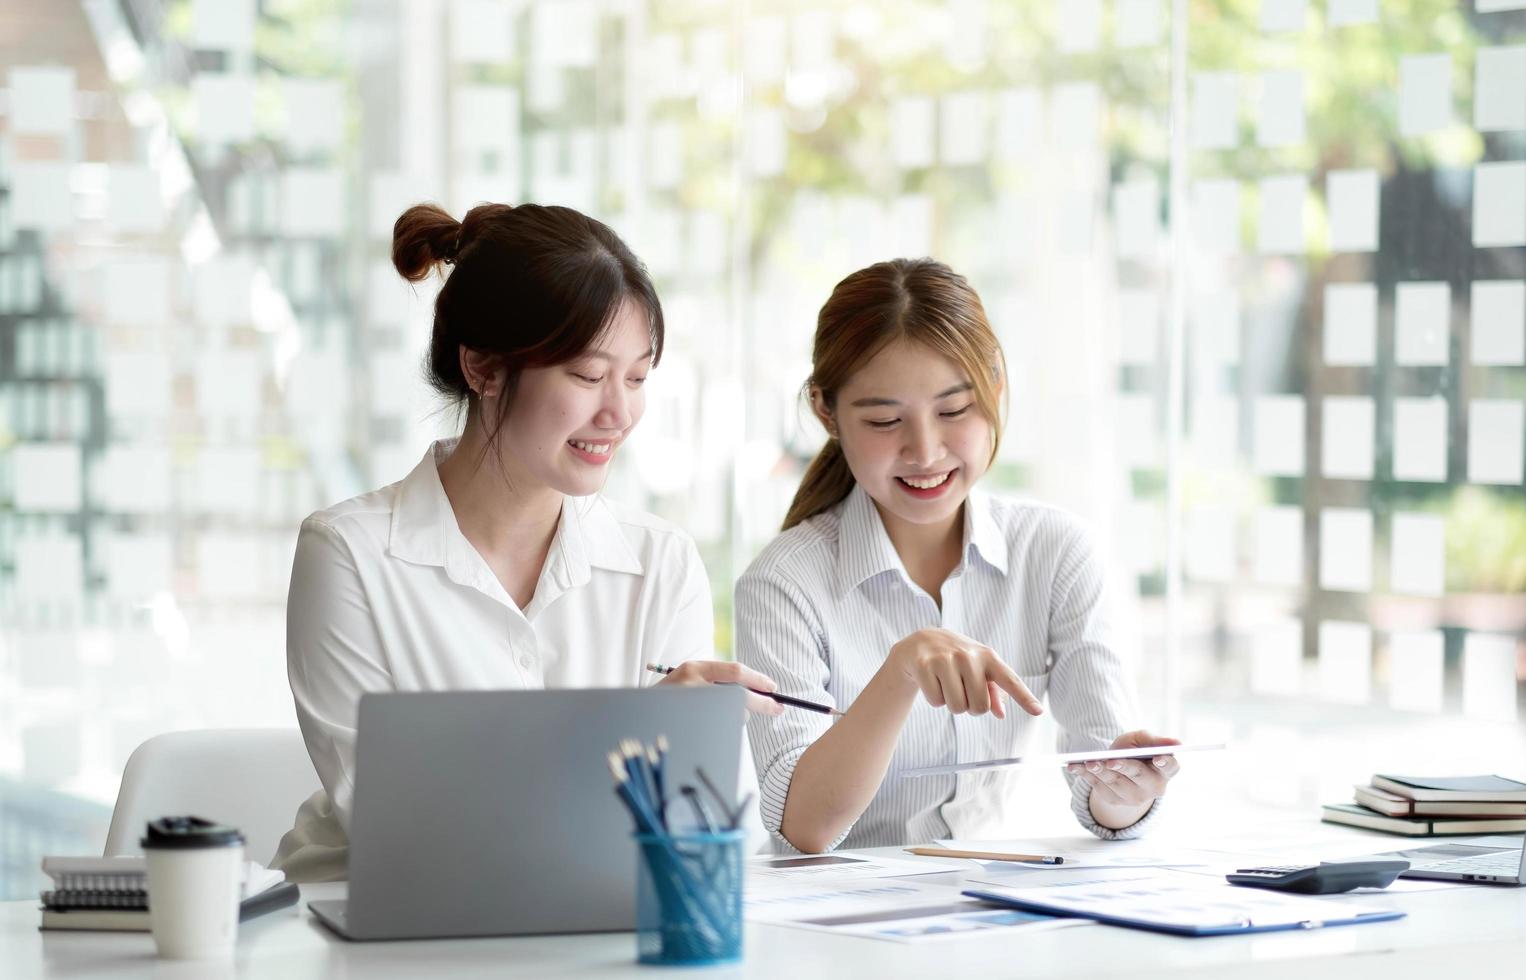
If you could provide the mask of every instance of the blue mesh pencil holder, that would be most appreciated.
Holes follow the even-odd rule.
[[[744,868],[743,853],[744,831],[735,830],[710,833],[701,832],[670,835],[634,834],[640,851],[636,910],[639,963],[673,965],[703,965],[737,962],[742,956],[743,925],[742,904]]]

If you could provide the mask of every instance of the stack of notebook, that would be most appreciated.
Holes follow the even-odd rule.
[[[53,881],[54,887],[40,894],[43,903],[41,929],[148,931],[149,923],[146,865],[143,857],[44,857],[41,868]],[[268,911],[295,904],[298,898],[298,886],[284,881],[284,873],[267,869],[255,862],[246,862],[241,889],[240,921],[244,921]]]
[[[1418,777],[1376,774],[1369,785],[1355,787],[1355,804],[1324,805],[1322,820],[1411,836],[1520,833],[1526,830],[1526,783],[1495,775],[1455,777]]]

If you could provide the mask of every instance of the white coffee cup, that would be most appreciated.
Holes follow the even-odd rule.
[[[244,859],[244,838],[236,829],[194,817],[170,817],[150,822],[141,843],[146,857],[150,924],[160,958],[191,959],[231,956],[236,938]]]

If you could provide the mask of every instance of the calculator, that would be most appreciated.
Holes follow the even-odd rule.
[[[1359,887],[1387,887],[1403,871],[1410,867],[1407,860],[1386,858],[1242,868],[1225,876],[1231,884],[1309,894],[1327,894],[1347,891]]]

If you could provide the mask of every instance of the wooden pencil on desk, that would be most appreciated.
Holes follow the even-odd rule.
[[[1015,853],[961,850],[937,847],[912,847],[904,849],[908,852],[917,855],[992,861],[1005,861],[1051,865],[1059,865],[1064,863],[1063,856],[1035,855]]]

